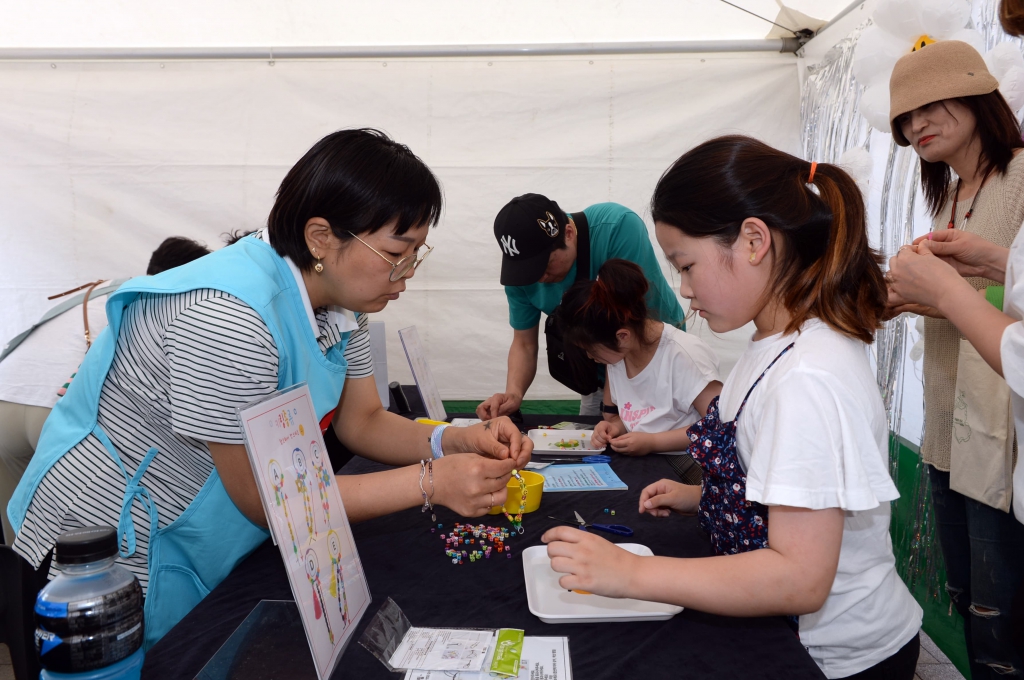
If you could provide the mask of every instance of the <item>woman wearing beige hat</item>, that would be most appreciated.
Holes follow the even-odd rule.
[[[924,343],[925,434],[921,449],[922,459],[928,464],[938,533],[946,565],[948,591],[963,619],[973,678],[1021,677],[1024,671],[1021,655],[1010,640],[1010,612],[1013,595],[1024,574],[1024,526],[1011,514],[1013,465],[1017,454],[1009,387],[1000,375],[991,369],[979,352],[947,317],[956,319],[959,309],[949,307],[961,296],[937,294],[939,286],[912,287],[913,278],[905,266],[928,255],[910,246],[894,258],[889,275],[893,310],[926,313]],[[901,58],[890,79],[892,132],[898,145],[912,145],[921,159],[922,190],[934,219],[933,240],[948,241],[953,235],[1006,250],[1014,239],[1024,219],[1024,161],[1017,153],[1024,145],[1019,124],[980,55],[967,43],[943,40]],[[990,279],[992,270],[962,268],[967,284],[994,299],[999,281]]]

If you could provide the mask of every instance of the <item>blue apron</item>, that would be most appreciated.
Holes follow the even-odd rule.
[[[91,433],[100,440],[124,475],[126,484],[118,530],[123,558],[135,554],[136,544],[131,508],[138,501],[150,516],[149,583],[145,606],[146,648],[161,638],[240,562],[268,537],[268,531],[250,522],[231,501],[215,469],[186,510],[169,526],[158,529],[156,503],[143,484],[145,469],[159,452],[151,447],[134,473],[130,476],[113,445],[98,423],[99,397],[113,358],[123,311],[141,294],[175,294],[205,288],[220,290],[238,298],[255,310],[267,325],[277,347],[279,359],[278,390],[305,381],[309,387],[319,420],[338,406],[348,366],[343,354],[351,333],[344,333],[342,340],[324,355],[310,326],[301,293],[287,263],[269,245],[256,238],[243,238],[233,245],[182,266],[151,277],[139,277],[128,282],[109,297],[106,310],[109,325],[93,343],[66,395],[59,401],[44,424],[37,449],[8,506],[9,520],[19,532],[35,492],[50,467]]]

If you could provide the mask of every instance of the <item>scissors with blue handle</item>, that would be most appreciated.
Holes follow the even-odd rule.
[[[582,462],[591,464],[604,463],[611,463],[611,457],[603,454],[597,454],[595,455],[589,455],[582,458]]]
[[[587,523],[578,512],[574,511],[578,528],[585,531],[589,528],[591,528],[608,533],[625,537],[632,537],[634,533],[632,529],[624,525],[590,524]],[[575,523],[549,516],[550,519],[566,524],[572,525]]]
[[[627,537],[631,537],[634,533],[632,529],[624,525],[612,524],[588,524],[577,511],[573,511],[580,529],[585,530],[591,528],[611,534]]]

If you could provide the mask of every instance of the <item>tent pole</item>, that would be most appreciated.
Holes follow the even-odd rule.
[[[386,46],[288,47],[192,47],[180,48],[148,47],[77,47],[73,48],[47,47],[34,48],[0,47],[0,61],[84,61],[107,60],[277,60],[300,59],[354,59],[460,57],[489,57],[687,53],[742,52],[775,52],[794,53],[800,46],[796,39],[778,39],[588,43],[536,44]]]
[[[816,31],[816,34],[820,34],[840,20],[860,5],[864,4],[866,0],[854,0],[854,1],[834,16],[831,20]]]

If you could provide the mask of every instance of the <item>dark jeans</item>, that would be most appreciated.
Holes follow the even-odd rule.
[[[950,474],[928,466],[938,536],[945,562],[947,579],[946,587],[954,605],[963,618],[968,655],[973,680],[986,680],[1000,678],[1024,678],[1024,660],[1013,641],[1011,610],[1014,595],[1024,576],[1024,524],[1019,523],[1013,516],[964,496],[949,488]]]
[[[842,680],[914,680],[920,648],[920,635],[917,634],[899,650],[893,655],[874,666],[852,676],[848,676]]]

